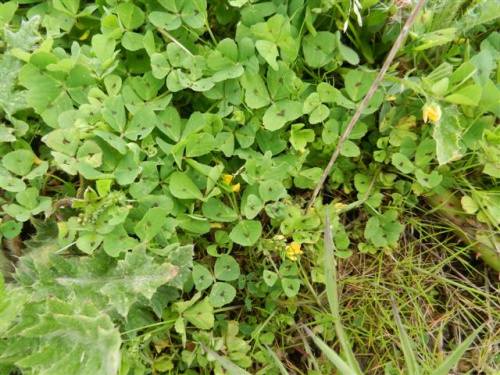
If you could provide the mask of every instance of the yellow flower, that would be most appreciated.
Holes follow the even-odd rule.
[[[237,192],[236,193],[240,191],[241,186],[240,183],[238,183],[236,184],[232,186],[231,185],[231,189],[233,192]]]
[[[334,208],[336,212],[339,212],[344,209],[347,205],[343,203],[339,202],[334,204]]]
[[[229,185],[233,179],[234,177],[233,175],[229,174],[224,174],[222,177],[223,182],[227,185]]]
[[[293,261],[295,261],[298,259],[298,255],[304,254],[303,253],[302,249],[301,251],[301,246],[299,243],[295,242],[291,242],[289,246],[288,246],[286,250],[286,254],[289,259]]]
[[[439,121],[442,115],[442,111],[440,106],[439,105],[435,103],[430,103],[432,104],[428,104],[424,105],[423,110],[423,119],[426,124],[430,119],[433,123]]]

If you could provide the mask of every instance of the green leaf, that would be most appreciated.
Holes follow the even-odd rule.
[[[236,289],[231,285],[227,283],[223,282],[216,282],[212,287],[210,295],[210,300],[211,304],[215,307],[221,307],[230,303],[233,301],[236,295]]]
[[[273,104],[269,107],[264,115],[263,120],[264,125],[267,130],[274,131],[280,129],[288,122],[292,121],[296,119],[302,115],[302,104],[298,102],[290,100],[282,100]]]
[[[238,263],[231,255],[224,254],[217,258],[215,263],[214,270],[215,277],[219,280],[224,281],[233,281],[238,279],[240,275],[240,268]]]
[[[105,237],[96,233],[89,233],[87,234],[82,235],[77,239],[76,244],[76,246],[82,251],[87,254],[92,254],[101,244],[104,238]]]
[[[404,229],[404,226],[399,223],[397,219],[398,213],[396,210],[388,210],[382,215],[371,217],[368,221],[366,225],[364,234],[367,239],[371,240],[374,245],[381,247],[389,246],[393,247],[397,245],[400,235]]]
[[[132,140],[142,139],[146,137],[154,128],[157,122],[156,116],[151,106],[144,106],[139,109],[135,114],[131,122],[129,123],[125,132],[125,137]]]
[[[268,105],[271,101],[265,84],[263,78],[259,74],[251,75],[248,73],[244,73],[241,77],[241,83],[245,91],[245,101],[248,106],[253,109],[260,108]]]
[[[113,375],[117,373],[120,363],[120,353],[121,339],[120,334],[109,316],[96,307],[89,301],[79,301],[72,298],[65,302],[55,298],[48,298],[35,304],[26,305],[22,317],[17,334],[10,349],[10,354],[21,359],[15,363],[23,372],[52,374],[71,373]],[[23,327],[26,321],[34,322],[28,326]],[[66,348],[63,352],[60,348]]]
[[[429,189],[431,189],[439,185],[442,181],[443,177],[439,172],[435,170],[428,174],[424,172],[420,169],[415,170],[415,178],[416,176],[418,182],[423,186]]]
[[[313,142],[315,138],[314,130],[310,129],[302,129],[306,124],[293,124],[291,130],[290,138],[290,142],[295,150],[302,150],[306,147],[307,143]]]
[[[297,295],[298,292],[300,288],[301,283],[299,279],[291,278],[283,278],[281,281],[282,287],[284,292],[287,297],[291,298]]]
[[[33,164],[34,160],[34,156],[33,151],[22,149],[10,152],[3,156],[2,161],[3,166],[10,171],[18,175],[23,176],[29,173]]]
[[[262,226],[260,221],[242,220],[232,229],[229,236],[232,241],[240,245],[245,246],[250,246],[256,243],[259,238],[260,238],[262,230]]]
[[[183,316],[185,319],[199,329],[208,330],[213,328],[215,319],[214,318],[213,307],[209,300],[209,298],[207,297],[196,304],[192,307],[184,311]]]
[[[201,200],[203,199],[203,195],[200,190],[192,180],[188,177],[186,173],[175,171],[170,177],[170,191],[173,196],[180,199],[192,199]]]
[[[213,277],[209,270],[204,266],[200,265],[195,265],[193,268],[192,275],[196,290],[198,291],[202,291],[208,288],[213,282]]]
[[[203,203],[202,208],[203,215],[212,220],[219,222],[228,222],[237,221],[238,217],[237,213],[232,209],[223,203],[218,199],[214,198],[210,198],[205,202]]]
[[[101,34],[97,34],[92,37],[91,45],[92,44],[93,51],[99,62],[103,65],[108,62],[108,60],[112,58],[115,50],[116,44],[115,40],[107,36]]]
[[[400,171],[405,174],[408,174],[412,172],[415,168],[413,164],[404,154],[400,153],[396,153],[392,155],[392,164]]]
[[[272,271],[266,270],[264,270],[263,273],[263,279],[266,284],[270,287],[271,287],[275,284],[279,277],[277,273]]]
[[[358,146],[353,142],[349,140],[346,140],[340,152],[341,155],[348,157],[356,157],[360,155],[360,150]]]
[[[116,167],[114,173],[117,183],[123,186],[133,183],[141,171],[141,167],[139,165],[136,154],[130,149],[120,161]]]
[[[155,207],[150,209],[149,209],[139,223],[136,224],[135,228],[135,232],[139,237],[142,242],[148,242],[152,240],[161,230],[163,226],[167,220],[167,212],[161,207]]]
[[[178,142],[181,138],[182,128],[181,123],[181,119],[178,113],[174,106],[169,106],[164,110],[157,113],[157,121],[156,125],[160,131],[161,131],[166,135],[172,140]]]
[[[189,232],[200,234],[204,234],[210,232],[210,224],[206,218],[200,215],[188,214],[182,214],[177,217],[177,223],[179,227]]]
[[[124,27],[128,30],[133,30],[139,27],[144,23],[145,17],[144,12],[137,6],[131,3],[120,3],[116,8],[119,17]]]
[[[250,194],[247,199],[246,203],[243,210],[245,215],[248,219],[252,219],[254,218],[260,213],[264,206],[264,204],[261,199],[257,196],[253,194]]]
[[[264,202],[273,201],[277,201],[287,195],[287,191],[282,182],[275,180],[266,180],[261,183],[259,187],[259,192],[260,196]]]
[[[304,37],[302,41],[302,47],[306,63],[312,68],[320,68],[332,61],[334,51],[336,44],[336,37],[333,33],[325,31],[320,31],[314,35],[310,34]]]
[[[480,101],[482,93],[482,88],[479,84],[474,84],[462,88],[452,94],[445,97],[445,101],[455,104],[474,106],[478,105]]]
[[[371,86],[375,78],[374,76],[357,70],[351,70],[345,77],[345,87],[347,92],[351,99],[355,101],[359,101],[364,98],[366,94]]]
[[[269,41],[263,40],[258,40],[255,44],[256,49],[260,54],[274,70],[278,70],[279,68],[278,64],[276,60],[279,56],[278,49],[275,43]]]
[[[443,165],[461,158],[466,151],[464,145],[460,142],[462,135],[463,129],[458,119],[453,112],[449,113],[447,111],[443,111],[443,115],[440,121],[435,124],[432,135],[436,143],[436,154],[439,164]]]
[[[68,129],[57,129],[42,137],[42,141],[47,144],[47,146],[53,150],[66,155],[71,156],[75,155],[79,145],[80,141],[80,133],[78,129],[74,128]]]
[[[226,358],[221,356],[214,351],[208,347],[202,342],[199,343],[203,348],[203,350],[210,354],[210,356],[214,357],[218,363],[220,363],[226,370],[228,374],[233,375],[252,375],[240,367],[236,365]],[[242,0],[232,0],[231,3],[238,3]],[[245,1],[250,1],[248,0],[243,0]],[[239,5],[234,5],[237,6]]]

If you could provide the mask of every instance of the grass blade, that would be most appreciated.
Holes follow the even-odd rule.
[[[338,370],[342,375],[363,374],[356,369],[357,368],[353,368],[348,364],[333,350],[322,340],[318,337],[310,330],[305,326],[302,327],[306,332],[313,340],[318,347],[320,348],[323,353],[329,360]]]
[[[484,327],[484,325],[476,329],[467,339],[462,342],[444,362],[429,375],[447,375],[454,365],[455,366],[462,357],[466,350],[468,349],[472,342],[478,334]]]
[[[337,287],[337,282],[336,263],[334,255],[334,246],[328,214],[328,212],[326,213],[325,224],[326,224],[324,236],[325,270],[325,280],[327,297],[332,315],[334,320],[335,330],[346,359],[351,369],[350,375],[354,373],[361,375],[363,374],[352,350],[348,337],[343,328],[339,310],[339,299]]]
[[[238,366],[233,363],[226,358],[221,356],[217,353],[202,343],[200,343],[200,344],[205,351],[216,359],[217,362],[223,367],[224,367],[229,375],[251,375],[250,373]]]
[[[269,353],[273,359],[281,374],[284,375],[289,375],[285,367],[278,356],[268,345],[264,345],[267,349]]]
[[[404,357],[408,366],[408,373],[418,375],[419,373],[419,365],[416,357],[413,352],[413,348],[414,346],[404,327],[402,324],[396,305],[392,296],[391,297],[391,302],[394,313],[395,319],[397,326],[403,352]]]

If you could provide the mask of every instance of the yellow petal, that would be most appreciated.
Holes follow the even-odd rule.
[[[229,174],[224,174],[222,177],[223,182],[228,185],[230,184],[234,177],[233,175]]]
[[[235,192],[239,192],[241,187],[240,183],[238,183],[234,185],[231,187],[231,189],[234,193]]]
[[[440,106],[437,104],[433,103],[431,104],[426,104],[423,108],[423,120],[426,124],[429,120],[436,122],[440,120],[442,115],[442,111]]]

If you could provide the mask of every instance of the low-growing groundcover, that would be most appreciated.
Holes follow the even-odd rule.
[[[368,91],[414,4],[411,0],[96,0],[13,0],[0,4],[0,189],[2,250],[0,260],[0,374],[351,374],[449,373],[442,366],[452,360],[453,373],[497,374],[500,370],[500,304],[498,275],[500,271],[500,126],[500,44],[498,0],[430,0],[417,18],[404,45],[343,146],[320,195],[307,210],[310,197],[352,116]]]

